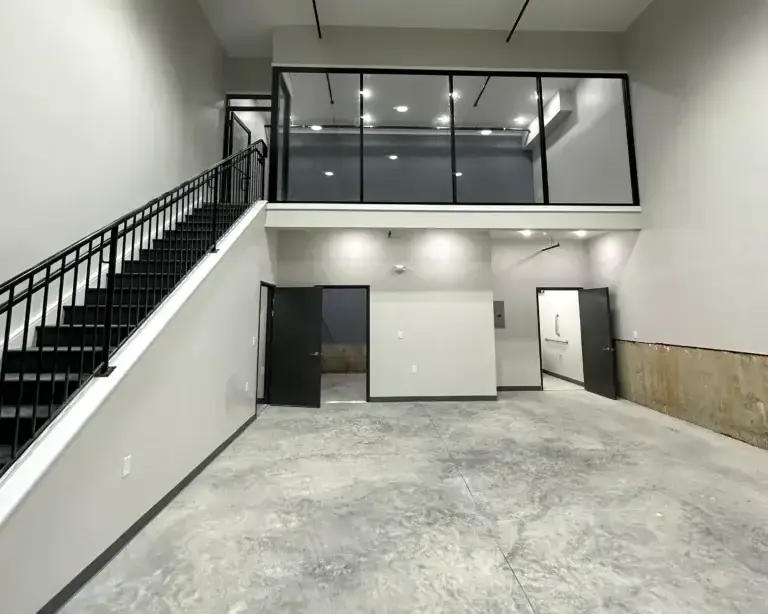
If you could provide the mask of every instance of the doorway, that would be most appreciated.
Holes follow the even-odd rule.
[[[272,308],[275,285],[262,281],[260,286],[259,315],[257,338],[257,415],[259,405],[268,404],[267,388],[269,361],[269,352],[271,336],[273,307]]]
[[[270,322],[267,326],[265,382],[265,400],[271,405],[319,407],[323,404],[346,403],[363,403],[369,400],[370,378],[370,287],[358,285],[334,286],[274,287],[272,291]]]
[[[369,332],[370,328],[369,307],[370,286],[323,286],[322,319],[322,362],[321,385],[321,404],[350,403],[365,403],[369,397]]]
[[[613,399],[617,398],[617,385],[614,343],[612,333],[609,292],[607,288],[588,289],[578,288],[549,287],[536,289],[540,363],[542,391],[573,391],[584,390]]]
[[[581,324],[579,308],[579,288],[537,288],[537,297],[539,339],[542,391],[563,391],[584,390],[581,332]]]

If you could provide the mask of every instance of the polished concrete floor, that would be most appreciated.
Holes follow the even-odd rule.
[[[639,613],[708,614],[765,612],[768,599],[768,453],[641,407],[576,391],[567,394],[511,393],[498,402],[338,405],[309,410],[271,407],[129,545],[65,609],[65,613],[369,613]]]
[[[578,385],[556,377],[544,373],[542,374],[543,384],[543,391],[565,391],[584,390],[583,386]]]
[[[365,373],[336,374],[327,373],[322,375],[321,384],[321,403],[365,402],[367,395],[367,377]]]

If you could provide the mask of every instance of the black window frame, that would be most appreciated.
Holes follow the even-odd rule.
[[[453,202],[410,202],[406,204],[443,206],[457,205],[499,207],[509,205],[521,206],[594,207],[640,207],[640,198],[629,77],[628,73],[622,72],[517,71],[443,70],[439,69],[402,69],[349,67],[284,66],[274,64],[272,76],[271,124],[269,202],[295,203],[297,204],[318,202],[286,199],[277,200],[277,161],[279,155],[286,155],[283,181],[287,187],[288,161],[288,152],[281,152],[277,129],[279,93],[282,89],[290,109],[291,94],[283,77],[283,73],[295,73],[356,74],[360,75],[361,91],[364,75],[381,74],[423,76],[445,76],[449,84],[451,146],[453,194]],[[534,78],[536,82],[539,124],[543,202],[519,203],[481,203],[475,202],[463,203],[457,199],[456,177],[455,112],[453,94],[454,78],[462,76],[489,77]],[[550,199],[542,79],[565,77],[580,79],[605,79],[620,80],[622,88],[632,202],[617,203],[561,202],[552,203]],[[364,128],[360,121],[360,202],[344,204],[392,204],[394,203],[365,200],[363,175],[364,165]],[[361,95],[360,104],[362,114],[363,99]],[[290,121],[286,128],[290,131]]]

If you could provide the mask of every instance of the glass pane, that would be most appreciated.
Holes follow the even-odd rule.
[[[544,97],[550,203],[565,203],[632,204],[631,180],[622,84],[621,79],[595,78],[549,78],[541,80]]]
[[[540,164],[534,165],[534,157],[538,158],[533,143],[529,143],[530,127],[538,123],[536,79],[528,77],[514,77],[456,76],[454,80],[454,100],[457,188],[458,203],[522,203],[543,202]]]
[[[334,202],[358,202],[360,198],[360,140],[358,119],[359,113],[359,74],[329,74],[330,92],[325,73],[290,73],[290,81],[292,95],[290,141],[290,166],[289,193],[291,201]],[[331,105],[331,91],[334,96]]]
[[[364,154],[364,198],[366,202],[448,203],[453,201],[449,109],[448,76],[376,74],[364,76],[363,94]]]

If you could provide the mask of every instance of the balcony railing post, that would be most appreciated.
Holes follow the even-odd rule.
[[[214,199],[212,217],[212,235],[210,252],[214,254],[217,250],[217,242],[218,234],[217,230],[218,224],[219,207],[220,195],[217,189]],[[224,170],[222,167],[217,174],[217,186],[219,180],[224,174]]]
[[[98,375],[102,376],[108,376],[112,371],[109,366],[109,362],[111,345],[111,329],[113,317],[113,311],[115,288],[118,235],[118,226],[117,224],[110,230],[109,249],[109,256],[107,276],[106,311],[105,316],[104,333],[102,353],[102,365]],[[117,338],[119,343],[120,332],[117,331]]]

